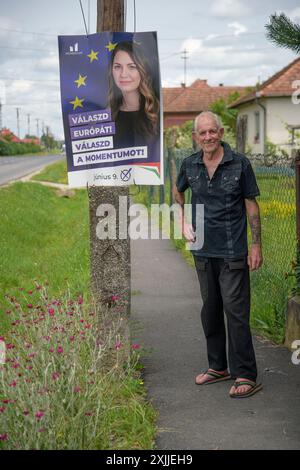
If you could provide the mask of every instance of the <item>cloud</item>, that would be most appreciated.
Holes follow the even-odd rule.
[[[214,0],[210,10],[212,15],[219,17],[234,17],[247,16],[251,14],[251,10],[249,6],[245,4],[240,0]]]
[[[243,25],[237,22],[232,22],[234,23],[229,23],[228,26],[229,28],[234,30],[233,34],[236,36],[238,36],[242,33],[244,33],[248,31],[248,29]]]
[[[300,9],[299,7],[293,10],[289,13],[290,18],[294,21],[298,21],[299,23],[300,19]]]

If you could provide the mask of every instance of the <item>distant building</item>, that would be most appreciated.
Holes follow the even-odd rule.
[[[193,120],[200,112],[209,110],[209,106],[215,101],[221,98],[226,99],[232,92],[239,92],[241,95],[246,93],[248,88],[240,86],[224,86],[221,84],[218,86],[212,86],[208,85],[206,80],[198,79],[188,87],[182,86],[183,87],[163,88],[164,123],[164,127],[167,128],[176,125],[181,125],[189,120]]]
[[[230,105],[230,108],[237,108],[239,116],[244,116],[247,123],[247,144],[251,147],[253,153],[266,153],[266,147],[267,141],[271,142],[290,154],[292,149],[300,145],[300,138],[297,145],[297,134],[300,135],[300,104],[293,103],[292,94],[298,95],[298,101],[300,97],[300,58],[297,58],[258,87],[257,90],[242,97]]]

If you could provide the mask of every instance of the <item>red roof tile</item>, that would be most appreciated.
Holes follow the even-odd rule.
[[[177,112],[200,112],[204,110],[208,110],[211,103],[220,98],[225,98],[233,92],[245,93],[247,87],[235,86],[211,86],[207,84],[207,80],[202,80],[198,79],[189,86],[189,87],[163,88],[164,112],[168,113]]]

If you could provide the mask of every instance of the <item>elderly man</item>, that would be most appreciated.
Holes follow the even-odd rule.
[[[243,398],[251,396],[262,388],[261,384],[256,383],[257,375],[256,362],[249,323],[250,311],[250,291],[249,270],[256,270],[262,265],[261,230],[259,208],[255,198],[260,194],[250,162],[246,157],[233,151],[228,144],[222,141],[224,133],[219,117],[211,112],[202,112],[195,120],[193,137],[201,150],[184,159],[181,167],[174,192],[177,202],[184,208],[184,191],[190,187],[192,192],[192,207],[194,215],[196,204],[204,204],[204,243],[201,249],[197,249],[193,252],[203,303],[201,318],[206,339],[209,369],[195,378],[196,384],[211,384],[232,378],[236,380],[229,393],[232,398]],[[184,221],[183,232],[188,241],[195,241],[195,215],[191,226]],[[228,329],[228,359],[230,374],[227,369],[226,334],[224,318],[224,310],[226,314]],[[248,253],[247,234],[247,215],[251,231],[252,244]]]

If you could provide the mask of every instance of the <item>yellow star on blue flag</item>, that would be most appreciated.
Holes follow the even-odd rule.
[[[73,82],[77,83],[77,88],[79,88],[79,87],[84,85],[85,87],[86,85],[85,81],[87,78],[87,76],[81,76],[81,75],[80,73],[78,79]]]
[[[80,99],[76,96],[75,100],[74,100],[69,103],[73,105],[73,110],[74,110],[78,107],[83,107],[82,101],[83,103],[84,99]]]
[[[107,48],[109,52],[113,51],[117,45],[119,43],[113,43],[110,41],[105,47]]]
[[[99,51],[93,51],[93,50],[92,48],[90,54],[89,54],[86,56],[90,58],[90,63],[91,63],[95,60],[99,60],[98,57]]]

